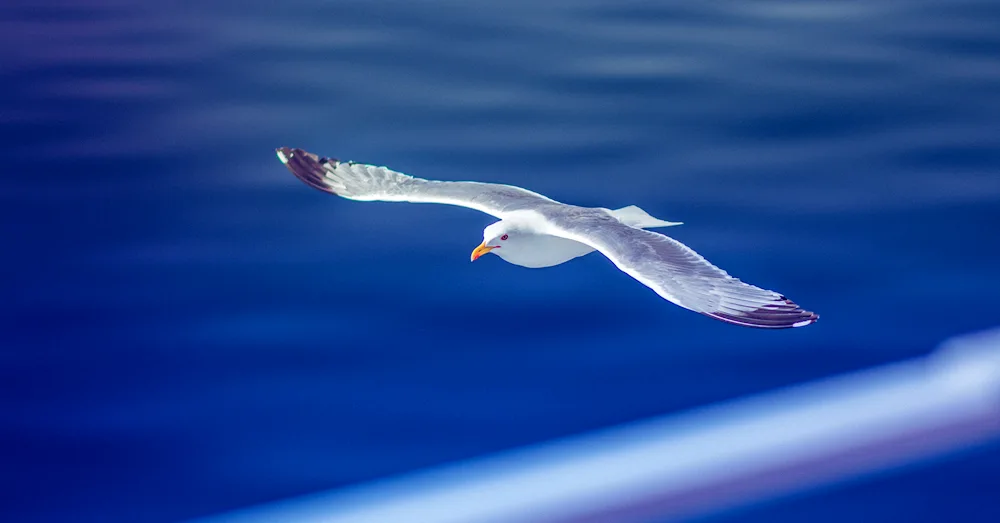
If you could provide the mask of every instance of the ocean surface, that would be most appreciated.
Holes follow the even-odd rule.
[[[929,353],[948,336],[1000,325],[1000,2],[982,0],[639,1],[635,0],[244,1],[6,0],[0,14],[0,521],[170,522],[401,473]],[[672,306],[595,254],[552,269],[528,270],[492,257],[468,261],[491,217],[456,207],[352,202],[320,193],[295,180],[273,155],[283,144],[436,179],[493,181],[525,186],[563,202],[616,208],[634,203],[658,218],[686,222],[668,232],[742,280],[779,291],[822,317],[814,327],[775,332],[731,326]],[[939,461],[715,515],[711,522],[1000,522],[1000,447],[994,444]]]

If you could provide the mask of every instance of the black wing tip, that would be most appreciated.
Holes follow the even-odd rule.
[[[798,305],[782,296],[782,303],[769,304],[752,311],[735,314],[720,312],[703,313],[708,316],[725,322],[748,327],[768,329],[782,329],[804,327],[817,322],[819,318],[818,314],[801,309]]]
[[[300,180],[309,186],[328,193],[336,193],[325,181],[326,177],[326,165],[340,163],[337,159],[322,157],[299,148],[281,147],[274,149],[278,159]]]

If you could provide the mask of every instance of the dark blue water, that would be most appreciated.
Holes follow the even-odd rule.
[[[9,0],[0,7],[0,240],[0,519],[7,521],[167,522],[358,482],[924,354],[945,337],[1000,324],[1000,4],[984,0],[698,2],[618,0],[179,2]],[[467,258],[491,217],[455,207],[349,202],[313,191],[290,176],[273,155],[279,144],[387,166],[421,177],[505,182],[529,187],[564,202],[613,208],[635,203],[659,218],[686,222],[671,233],[738,277],[782,292],[823,318],[810,328],[772,333],[727,325],[669,305],[595,254],[553,269],[525,270],[489,256],[472,265]],[[1000,449],[994,446],[943,461],[725,514],[712,522],[1000,522]]]

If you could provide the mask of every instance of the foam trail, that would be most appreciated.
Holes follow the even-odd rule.
[[[417,521],[424,523],[480,523],[525,522],[538,523],[662,521],[698,515],[936,457],[1000,437],[1000,333],[1000,329],[951,340],[932,355],[678,414],[644,421],[387,480],[229,513],[202,521],[217,523],[297,522],[362,523]]]

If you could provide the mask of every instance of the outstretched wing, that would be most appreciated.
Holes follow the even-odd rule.
[[[662,297],[680,306],[726,322],[758,328],[784,328],[806,326],[818,320],[818,315],[804,310],[781,294],[745,283],[731,276],[682,243],[658,233],[628,226],[599,210],[573,208],[545,213],[547,233],[581,242],[595,248],[611,260],[618,268],[652,289]]]
[[[505,213],[521,209],[535,208],[544,203],[559,204],[544,196],[515,186],[476,182],[452,182],[428,180],[411,176],[382,167],[321,157],[301,149],[284,147],[276,149],[278,157],[294,175],[311,187],[350,199],[364,201],[380,201],[447,204],[471,208],[502,218]]]

